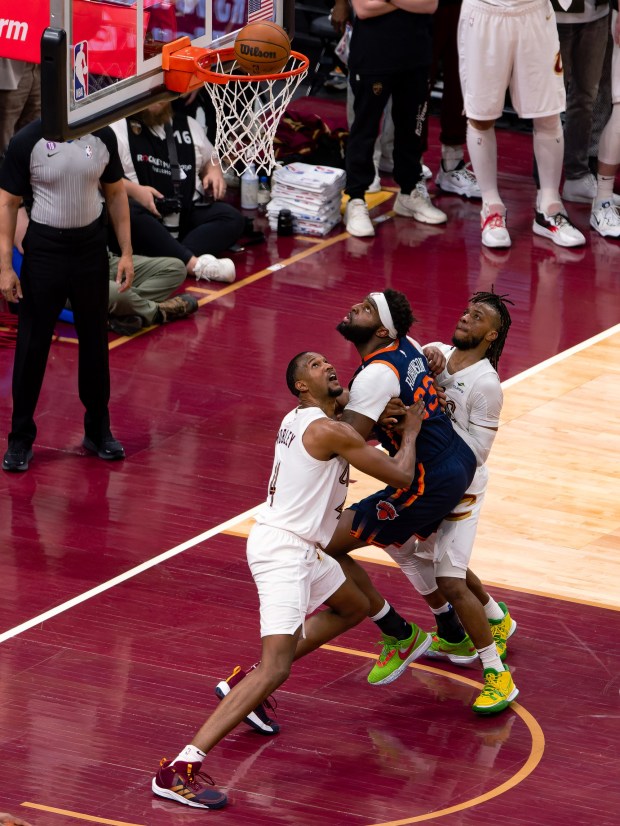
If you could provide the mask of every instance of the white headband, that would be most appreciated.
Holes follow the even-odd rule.
[[[399,338],[395,328],[393,320],[386,298],[383,292],[374,292],[369,294],[369,298],[371,298],[376,305],[380,320],[382,324],[387,330],[392,339],[397,339]]]

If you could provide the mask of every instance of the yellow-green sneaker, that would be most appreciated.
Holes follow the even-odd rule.
[[[385,685],[394,681],[404,672],[408,665],[426,652],[432,641],[431,635],[424,632],[415,623],[410,623],[413,632],[407,639],[399,640],[394,637],[383,635],[383,639],[378,644],[383,646],[381,652],[373,668],[367,677],[369,683],[373,685]]]
[[[519,691],[514,684],[511,673],[507,668],[503,671],[499,672],[492,668],[486,668],[484,672],[485,685],[482,691],[472,706],[473,711],[479,714],[493,714],[502,711],[518,697]]]
[[[508,609],[505,603],[499,602],[498,604],[505,616],[500,620],[496,620],[488,619],[489,623],[494,640],[501,660],[505,660],[507,653],[507,639],[513,635],[517,628],[517,623],[511,617]]]
[[[478,654],[469,636],[465,635],[464,639],[457,643],[450,643],[434,633],[430,647],[426,652],[426,658],[447,659],[455,665],[464,666],[475,663],[478,659]]]

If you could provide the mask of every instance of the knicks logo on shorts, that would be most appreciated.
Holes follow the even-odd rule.
[[[559,51],[556,55],[554,65],[554,73],[557,75],[563,75],[563,67],[561,55]]]
[[[393,520],[398,517],[398,513],[394,507],[390,502],[384,501],[380,501],[376,506],[378,519],[382,521],[389,520]]]

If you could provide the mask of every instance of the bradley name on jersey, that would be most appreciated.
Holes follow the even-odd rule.
[[[290,430],[286,428],[281,428],[278,432],[276,440],[276,444],[282,444],[289,448],[293,441],[297,435]]]

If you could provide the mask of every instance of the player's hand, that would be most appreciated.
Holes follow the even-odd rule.
[[[21,285],[15,270],[11,268],[7,268],[0,271],[0,291],[5,300],[11,303],[17,303],[23,296]]]
[[[424,346],[423,351],[429,365],[430,372],[436,376],[444,370],[446,363],[446,359],[440,349],[434,346]]]
[[[330,17],[331,23],[336,32],[340,33],[344,33],[346,23],[348,22],[351,16],[351,9],[348,0],[335,0],[333,8],[331,10]]]
[[[441,410],[445,412],[446,406],[447,406],[448,398],[444,387],[438,383],[437,379],[434,379],[433,382]]]
[[[3,826],[31,826],[27,822],[15,816],[11,815],[7,813],[0,813],[0,824]]]
[[[406,407],[399,397],[393,397],[388,403],[378,420],[378,425],[386,430],[391,430],[397,425],[399,421],[405,414],[407,410]]]
[[[402,434],[406,432],[413,433],[417,435],[420,431],[426,411],[424,402],[421,398],[411,406],[407,408],[404,416],[393,429],[396,433]]]

